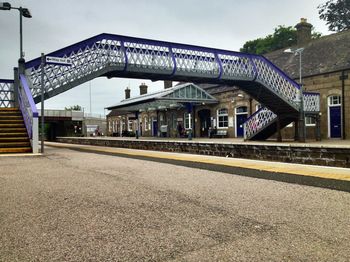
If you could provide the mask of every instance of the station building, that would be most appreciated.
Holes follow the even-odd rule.
[[[177,137],[181,136],[208,137],[213,134],[219,137],[243,137],[243,122],[261,106],[258,102],[239,89],[239,86],[225,86],[206,84],[182,83],[172,86],[172,82],[165,81],[163,90],[151,94],[147,94],[147,87],[144,83],[140,85],[140,96],[130,97],[130,89],[125,89],[125,99],[115,105],[107,107],[112,111],[107,115],[107,133],[114,136],[129,135],[135,135],[137,129],[140,136],[156,136]],[[350,71],[350,30],[325,36],[318,39],[312,40],[311,35],[312,24],[307,23],[306,19],[302,19],[296,26],[297,32],[297,45],[289,47],[292,51],[303,47],[301,69],[304,92],[320,92],[320,110],[321,134],[322,138],[347,138],[350,134],[350,80],[348,76]],[[264,55],[296,81],[299,82],[300,62],[300,57],[286,52],[286,48]],[[315,119],[311,117],[306,117],[307,139],[315,139]],[[295,130],[293,122],[282,130],[282,139],[295,139]],[[203,99],[199,100],[198,93]]]

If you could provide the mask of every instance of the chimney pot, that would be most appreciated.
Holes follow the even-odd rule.
[[[300,21],[295,27],[297,30],[297,44],[300,48],[301,47],[305,45],[311,41],[311,36],[312,24],[308,23],[306,18],[301,18]]]
[[[143,83],[139,86],[140,90],[140,95],[148,94],[147,93],[148,86],[144,83]]]
[[[130,89],[127,87],[125,90],[125,99],[129,99],[130,97]]]
[[[164,83],[164,89],[171,88],[172,86],[172,81],[168,80],[165,80]]]

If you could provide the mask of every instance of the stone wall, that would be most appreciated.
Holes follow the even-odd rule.
[[[252,144],[245,143],[241,144],[207,142],[177,141],[160,141],[128,140],[99,139],[79,138],[57,138],[57,142],[77,144],[103,146],[136,149],[186,153],[217,156],[240,158],[274,161],[290,163],[294,163],[329,166],[344,167],[350,168],[350,148],[331,147],[320,146],[284,145]]]

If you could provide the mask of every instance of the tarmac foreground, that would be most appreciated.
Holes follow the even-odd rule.
[[[44,156],[30,156],[0,157],[0,261],[350,261],[350,194],[346,192],[261,179],[174,165],[125,157],[73,151],[68,149],[48,147]]]

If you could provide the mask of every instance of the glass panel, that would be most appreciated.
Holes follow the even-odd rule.
[[[243,113],[247,112],[247,107],[243,106],[245,107],[240,107],[236,108],[236,113]]]
[[[316,122],[315,118],[307,116],[305,118],[305,122],[307,126],[313,126],[317,123]]]

